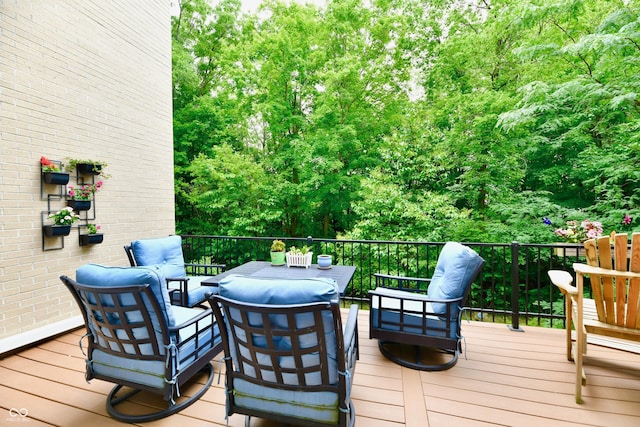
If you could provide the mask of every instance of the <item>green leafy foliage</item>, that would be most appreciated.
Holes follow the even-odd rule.
[[[546,0],[532,1],[498,0],[465,4],[451,1],[387,0],[382,1],[332,0],[325,7],[267,0],[256,15],[242,15],[239,0],[223,0],[213,7],[205,0],[183,0],[173,23],[173,80],[177,229],[196,233],[336,237],[371,239],[553,242],[553,228],[562,226],[567,220],[588,218],[602,222],[606,233],[621,229],[623,215],[640,216],[638,157],[640,150],[640,14],[637,0]]]

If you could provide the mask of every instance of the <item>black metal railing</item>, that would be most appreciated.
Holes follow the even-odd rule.
[[[504,323],[514,330],[521,330],[521,324],[551,327],[564,327],[564,307],[562,294],[549,280],[547,271],[551,269],[563,269],[571,272],[573,262],[584,262],[576,245],[501,243],[472,243],[463,243],[475,250],[485,259],[484,269],[472,287],[467,302],[470,319]],[[368,302],[367,292],[374,287],[374,273],[394,274],[416,277],[431,277],[435,269],[437,259],[444,242],[413,242],[294,238],[279,237],[288,247],[307,245],[316,254],[331,254],[335,264],[352,265],[358,267],[345,296],[345,300],[358,303],[365,308]],[[252,260],[270,260],[270,244],[275,237],[247,237],[183,235],[183,248],[186,262],[198,264],[223,263],[230,269]]]

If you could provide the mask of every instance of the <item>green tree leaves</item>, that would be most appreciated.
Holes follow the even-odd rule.
[[[182,232],[372,238],[507,241],[551,241],[554,236],[540,220],[544,215],[559,222],[576,215],[602,220],[608,231],[617,227],[624,213],[638,217],[638,180],[640,64],[640,21],[637,1],[573,0],[497,0],[465,4],[444,0],[380,0],[364,3],[358,0],[332,0],[323,7],[267,0],[256,15],[242,16],[238,0],[222,0],[212,8],[206,0],[182,0],[180,15],[173,19],[174,132],[178,229]]]

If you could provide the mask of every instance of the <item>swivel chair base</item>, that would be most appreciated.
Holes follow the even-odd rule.
[[[211,385],[214,377],[214,369],[210,362],[199,372],[207,374],[207,379],[202,387],[192,396],[181,402],[171,405],[167,408],[154,412],[140,415],[126,414],[117,410],[116,406],[121,403],[140,392],[142,390],[134,389],[121,396],[116,396],[123,386],[118,384],[112,389],[107,398],[107,411],[111,417],[119,421],[130,423],[139,423],[153,421],[169,416],[182,410],[194,403],[207,392]]]
[[[458,362],[459,351],[451,350],[446,350],[422,347],[418,345],[412,345],[396,343],[388,341],[379,340],[378,345],[381,353],[390,360],[400,365],[411,369],[427,371],[440,371],[452,368]],[[443,359],[442,354],[450,356],[448,359],[441,363],[427,363],[423,360],[436,358]],[[408,360],[411,354],[412,353],[414,361]]]

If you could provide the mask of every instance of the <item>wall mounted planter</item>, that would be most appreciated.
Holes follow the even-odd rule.
[[[97,233],[99,234],[81,234],[79,237],[79,245],[82,246],[86,246],[90,245],[99,244],[103,242],[103,234]]]
[[[102,165],[100,164],[93,164],[80,163],[76,164],[76,169],[78,173],[86,175],[99,175],[102,171]]]
[[[43,225],[43,231],[46,237],[54,237],[67,236],[70,234],[71,226],[69,225]]]
[[[65,185],[69,182],[70,175],[66,172],[43,172],[43,178],[44,182],[48,184]]]
[[[67,206],[73,207],[72,208],[76,211],[87,211],[91,209],[91,200],[67,200]]]

